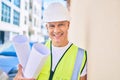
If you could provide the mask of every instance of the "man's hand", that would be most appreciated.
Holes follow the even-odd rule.
[[[22,71],[22,67],[19,63],[18,70],[18,72],[13,80],[36,80],[32,78],[24,78],[23,75]]]
[[[80,77],[80,80],[87,80],[87,75]]]

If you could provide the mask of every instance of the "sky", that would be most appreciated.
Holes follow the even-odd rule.
[[[44,8],[46,8],[50,3],[55,2],[61,2],[64,6],[66,4],[64,0],[43,0],[44,2]]]

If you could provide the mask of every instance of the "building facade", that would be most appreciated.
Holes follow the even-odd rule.
[[[39,0],[33,0],[35,1],[31,0],[0,0],[0,44],[2,44],[8,41],[8,40],[12,40],[12,37],[19,34],[25,35],[31,40],[29,41],[34,41],[34,42],[38,41],[42,39],[44,40],[44,37],[42,36],[41,29],[41,9],[42,3],[41,5],[41,0],[37,1]]]

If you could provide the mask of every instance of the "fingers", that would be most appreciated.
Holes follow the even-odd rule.
[[[22,67],[19,63],[18,68],[18,72],[13,80],[22,80],[23,77],[22,74],[23,76],[22,71]]]
[[[15,78],[12,80],[35,80],[37,79],[31,78],[25,78],[21,77],[23,78]]]
[[[13,80],[36,80],[33,78],[24,78],[23,75],[22,71],[22,67],[19,63],[18,68],[18,72]]]
[[[33,78],[23,78],[20,80],[36,80]]]
[[[18,74],[22,76],[22,67],[20,63],[18,66]]]

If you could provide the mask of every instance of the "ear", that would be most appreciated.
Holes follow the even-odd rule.
[[[70,22],[68,20],[68,30],[70,26]]]
[[[46,23],[46,27],[48,31],[48,23]]]

